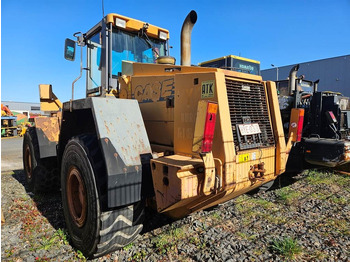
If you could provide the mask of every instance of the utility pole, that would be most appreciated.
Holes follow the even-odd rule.
[[[277,77],[276,81],[280,80],[279,79],[279,68],[277,67],[273,64],[270,65],[275,68],[276,68],[276,73]]]

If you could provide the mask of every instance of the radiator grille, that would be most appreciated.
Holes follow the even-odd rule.
[[[235,81],[226,77],[226,85],[229,105],[230,111],[230,115],[236,151],[260,147],[265,147],[274,146],[275,142],[273,133],[269,119],[266,96],[263,85],[261,84],[248,83]],[[261,133],[257,135],[247,135],[243,136],[238,129],[238,124],[249,123],[258,123],[261,131]]]

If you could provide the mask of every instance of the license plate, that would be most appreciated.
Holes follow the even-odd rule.
[[[261,131],[258,123],[254,123],[250,124],[242,124],[238,125],[241,135],[252,135],[261,133]]]

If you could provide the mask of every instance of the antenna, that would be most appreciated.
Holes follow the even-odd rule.
[[[102,1],[102,12],[103,16],[102,19],[104,19],[104,0],[100,0]]]

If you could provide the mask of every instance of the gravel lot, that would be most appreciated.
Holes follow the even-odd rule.
[[[301,175],[292,180],[281,180],[282,186],[267,192],[253,195],[244,195],[210,210],[195,213],[181,220],[173,221],[150,210],[146,211],[146,221],[143,234],[133,243],[121,250],[94,261],[264,261],[268,260],[279,261],[289,260],[306,261],[350,261],[350,228],[349,224],[350,210],[349,204],[350,194],[350,177],[331,173],[312,171]],[[69,238],[66,233],[59,193],[46,195],[33,195],[26,191],[23,172],[19,170],[14,172],[3,172],[1,176],[2,206],[6,221],[1,230],[1,256],[3,261],[70,261],[85,260],[82,254],[69,245]]]
[[[265,193],[251,194],[244,195],[209,210],[197,212],[181,220],[173,221],[150,210],[146,210],[146,220],[142,235],[133,243],[114,253],[95,260],[96,261],[284,261],[288,260],[303,261],[350,261],[350,227],[349,223],[350,213],[350,177],[325,171],[316,171],[312,170],[293,178],[285,177],[277,182],[272,190]],[[61,203],[60,193],[41,195],[34,195],[26,190],[23,170],[19,169],[12,171],[3,171],[1,175],[1,205],[6,221],[1,230],[1,261],[85,261],[84,256],[69,244],[69,237],[66,232]]]

